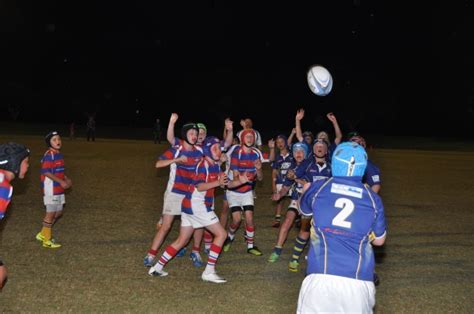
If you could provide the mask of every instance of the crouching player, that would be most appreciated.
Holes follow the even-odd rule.
[[[9,143],[0,145],[0,221],[4,218],[8,206],[11,200],[13,189],[10,182],[16,177],[23,179],[29,167],[29,158],[30,150],[23,145],[11,142]],[[7,273],[6,268],[0,259],[0,293],[7,280]]]
[[[386,235],[386,228],[383,205],[380,197],[368,187],[361,182],[367,163],[367,155],[363,147],[355,143],[347,142],[337,147],[332,158],[332,178],[321,180],[305,185],[304,192],[300,201],[300,208],[304,214],[313,216],[311,231],[311,243],[308,259],[307,276],[302,284],[299,296],[297,313],[332,312],[348,312],[371,313],[375,304],[375,287],[373,282],[374,260],[372,245],[383,245]],[[373,231],[376,238],[370,241],[370,235]]]
[[[215,267],[216,263],[222,249],[222,246],[226,238],[226,232],[215,213],[213,209],[215,187],[222,187],[226,186],[230,188],[241,185],[249,181],[245,175],[235,177],[235,181],[229,182],[226,174],[220,172],[220,167],[219,162],[221,155],[221,143],[216,137],[208,137],[203,144],[204,157],[198,164],[196,168],[196,175],[192,184],[182,203],[181,226],[179,236],[172,244],[167,247],[157,263],[149,269],[149,274],[153,276],[165,276],[169,274],[162,269],[170,260],[175,257],[179,250],[187,244],[196,229],[205,227],[214,237],[210,250],[207,265],[201,277],[205,281],[216,283],[225,283],[227,280],[216,274]]]

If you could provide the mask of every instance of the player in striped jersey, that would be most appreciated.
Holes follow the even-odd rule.
[[[202,149],[198,146],[196,146],[198,134],[198,126],[194,123],[187,123],[182,127],[181,132],[182,139],[179,145],[173,146],[160,156],[155,166],[159,168],[170,166],[170,171],[169,178],[166,190],[164,194],[164,202],[162,216],[162,224],[156,233],[151,246],[144,260],[144,265],[148,267],[152,266],[158,250],[169,232],[175,217],[181,215],[181,203],[187,192],[189,184],[193,182],[196,166],[202,157]],[[174,118],[172,114],[170,121]]]
[[[232,215],[232,221],[228,229],[228,235],[224,247],[224,251],[228,251],[242,220],[242,211],[244,212],[245,220],[245,236],[247,244],[247,253],[258,256],[262,255],[261,251],[254,245],[254,232],[255,228],[253,219],[254,203],[254,197],[252,189],[252,182],[263,180],[262,161],[262,153],[257,148],[253,147],[255,142],[256,134],[252,129],[244,129],[240,135],[240,140],[241,144],[233,149],[230,155],[230,169],[233,178],[243,175],[247,176],[250,182],[241,185],[241,186],[227,190],[226,195]]]
[[[64,156],[60,151],[62,147],[61,137],[57,131],[51,131],[45,137],[45,141],[48,148],[41,161],[41,173],[40,177],[43,193],[43,199],[46,209],[46,213],[43,219],[43,226],[40,232],[36,233],[36,239],[41,242],[43,247],[55,249],[62,246],[52,238],[52,228],[55,223],[62,215],[65,202],[65,190],[72,186],[72,182],[65,174],[65,167]]]
[[[220,254],[222,246],[226,238],[226,232],[220,223],[213,209],[214,197],[215,188],[227,186],[230,188],[244,184],[249,181],[245,175],[240,175],[236,180],[229,182],[226,174],[220,171],[221,144],[218,138],[212,137],[208,137],[203,144],[204,157],[198,164],[196,168],[196,174],[182,203],[182,209],[181,226],[179,236],[172,244],[167,247],[157,263],[149,270],[149,274],[155,276],[165,276],[169,274],[162,269],[171,259],[175,257],[178,251],[188,243],[195,229],[205,228],[213,234],[214,238],[210,249],[209,256],[206,268],[201,276],[203,280],[215,283],[224,283],[227,281],[218,275],[215,270],[215,265]]]
[[[14,179],[17,177],[21,179],[24,178],[29,166],[29,156],[30,152],[28,148],[21,144],[11,142],[9,143],[0,145],[0,221],[4,218],[8,206],[11,200],[13,192],[13,188],[10,183]],[[7,270],[0,258],[0,293],[7,281]]]

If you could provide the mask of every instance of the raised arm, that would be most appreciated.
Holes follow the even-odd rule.
[[[233,121],[229,119],[231,118],[226,118],[225,121],[224,136],[223,138],[225,139],[224,148],[226,149],[232,145],[233,139]]]
[[[275,141],[272,139],[271,138],[268,142],[269,152],[269,161],[271,162],[275,161],[276,157],[275,150]]]
[[[167,139],[170,144],[171,145],[175,145],[175,139],[174,128],[175,124],[178,119],[178,114],[176,113],[172,113],[170,117],[170,118],[167,131]]]
[[[305,113],[304,109],[299,109],[296,114],[295,118],[295,122],[296,136],[299,142],[301,142],[304,140],[301,127],[301,121],[304,117],[304,113]]]
[[[292,146],[293,138],[296,134],[296,128],[293,128],[288,138],[288,146],[290,147]]]
[[[335,115],[333,113],[329,113],[328,112],[327,117],[332,123],[334,128],[335,133],[335,137],[334,142],[336,145],[340,144],[340,143],[342,139],[342,133],[341,131]]]

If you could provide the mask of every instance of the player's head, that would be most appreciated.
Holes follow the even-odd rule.
[[[47,146],[57,150],[60,150],[62,146],[62,143],[61,138],[58,132],[56,131],[50,131],[45,137],[45,142]]]
[[[241,132],[240,137],[240,143],[245,146],[250,147],[254,146],[256,137],[256,134],[254,130],[252,129],[245,129]]]
[[[361,136],[357,134],[358,135],[354,135],[349,138],[349,141],[357,143],[363,147],[364,148],[366,148],[366,143],[365,139]]]
[[[198,137],[199,129],[196,123],[188,123],[184,125],[183,124],[181,131],[181,135],[183,140],[187,142],[190,145],[194,145],[197,143]]]
[[[221,142],[218,138],[213,136],[208,136],[203,143],[203,147],[202,145],[204,155],[210,158],[215,161],[219,161],[222,153],[221,150]]]
[[[198,139],[197,143],[200,144],[202,144],[206,138],[207,134],[207,128],[205,124],[201,123],[197,123],[197,124],[199,131],[198,135]]]
[[[333,155],[332,159],[332,163],[331,167],[333,176],[356,176],[363,177],[367,164],[367,160],[368,158],[365,149],[360,145],[355,142],[345,142],[338,145]]]
[[[279,150],[287,149],[288,147],[288,140],[286,136],[282,134],[281,134],[276,137],[276,145]]]
[[[306,131],[302,134],[304,141],[309,145],[307,146],[311,146],[314,140],[314,136],[311,131]]]
[[[293,143],[292,150],[293,156],[298,163],[302,162],[307,157],[308,153],[308,146],[306,145],[307,144],[302,142],[298,142],[294,144]]]
[[[0,169],[12,172],[15,176],[20,178],[24,178],[29,166],[29,160],[30,150],[24,145],[12,142],[8,142],[10,143],[0,145]]]
[[[246,128],[250,129],[253,128],[253,123],[252,119],[248,118],[247,117],[244,121],[245,127]]]
[[[316,138],[317,139],[322,139],[326,141],[327,142],[329,142],[329,136],[327,132],[325,131],[321,131],[317,133]]]
[[[328,144],[326,140],[322,139],[316,139],[313,143],[313,154],[318,158],[325,158],[327,154],[328,150]]]

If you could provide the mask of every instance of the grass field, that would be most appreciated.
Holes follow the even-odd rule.
[[[154,159],[166,148],[147,141],[100,139],[94,142],[63,140],[67,174],[75,184],[67,196],[65,215],[54,228],[54,236],[64,246],[57,250],[44,249],[34,238],[40,228],[44,211],[39,184],[39,161],[45,149],[43,137],[23,136],[0,136],[0,142],[14,140],[28,145],[32,151],[30,170],[26,179],[13,181],[14,194],[7,218],[2,223],[0,254],[9,271],[9,281],[0,297],[0,312],[145,312],[174,313],[178,312],[247,313],[291,313],[295,311],[299,288],[305,272],[289,273],[287,265],[296,230],[291,231],[289,242],[285,246],[281,260],[271,265],[266,260],[275,242],[277,230],[270,227],[274,210],[270,199],[270,170],[266,166],[264,182],[257,187],[256,214],[256,242],[265,254],[261,257],[247,255],[243,241],[236,241],[229,252],[222,255],[218,263],[218,272],[229,280],[227,284],[219,285],[201,282],[200,275],[203,270],[194,268],[188,258],[177,258],[168,264],[169,277],[150,278],[142,262],[155,231],[155,224],[161,212],[163,194],[167,180],[168,170],[154,170]],[[383,186],[381,194],[385,205],[389,229],[386,246],[378,254],[377,272],[382,280],[377,292],[376,311],[380,313],[472,313],[474,309],[473,293],[474,283],[474,212],[474,152],[387,149],[370,150],[370,156],[382,169]],[[176,237],[178,226],[176,222],[167,243]],[[216,206],[220,210],[220,198]]]

